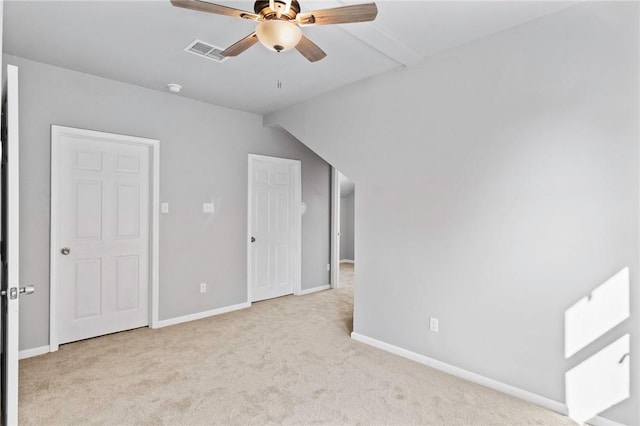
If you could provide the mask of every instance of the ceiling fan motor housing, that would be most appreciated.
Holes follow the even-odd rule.
[[[276,13],[277,11],[270,8],[270,0],[257,0],[254,4],[254,11],[265,19],[272,19],[276,18]],[[297,0],[292,0],[289,11],[286,13],[282,13],[282,17],[289,20],[293,20],[300,11],[300,6]],[[284,0],[274,0],[276,7],[283,11],[286,4]]]

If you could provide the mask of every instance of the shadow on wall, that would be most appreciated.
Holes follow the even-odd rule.
[[[630,335],[625,334],[613,343],[565,373],[565,384],[566,402],[569,412],[569,417],[580,423],[586,422],[612,406],[630,398]],[[625,267],[593,291],[590,295],[583,298],[565,311],[565,358],[568,359],[629,318],[630,314],[629,269]]]

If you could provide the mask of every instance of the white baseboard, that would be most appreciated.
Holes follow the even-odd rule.
[[[600,416],[596,416],[596,417],[588,421],[587,424],[594,426],[625,426],[624,424],[617,422],[611,420]]]
[[[303,290],[296,294],[299,296],[306,295],[321,291],[327,290],[331,288],[330,284],[317,287]]]
[[[357,341],[411,360],[430,367],[495,390],[517,398],[521,399],[564,415],[568,415],[568,410],[565,404],[530,392],[486,377],[428,357],[366,336],[352,331],[351,338]],[[597,416],[586,423],[595,426],[623,426],[623,425],[603,417]]]
[[[339,263],[344,263],[353,264],[355,263],[354,260],[344,259],[342,260],[340,260]]]
[[[47,344],[47,346],[43,346],[19,351],[19,356],[18,354],[19,360],[20,360],[37,356],[45,354],[50,352],[50,348]]]
[[[160,328],[178,324],[201,319],[234,311],[235,311],[247,308],[251,306],[251,302],[247,302],[239,304],[216,309],[169,319],[165,320],[159,320],[156,324],[154,328]]]

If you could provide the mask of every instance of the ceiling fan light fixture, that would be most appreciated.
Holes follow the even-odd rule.
[[[282,52],[295,48],[302,36],[302,31],[297,25],[285,20],[273,19],[262,21],[257,27],[256,32],[257,38],[264,46],[273,51]]]

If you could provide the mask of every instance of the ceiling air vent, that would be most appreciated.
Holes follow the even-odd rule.
[[[187,46],[184,50],[187,52],[192,53],[205,58],[218,62],[222,62],[228,58],[222,54],[223,49],[217,47],[209,44],[200,40],[196,39]]]

